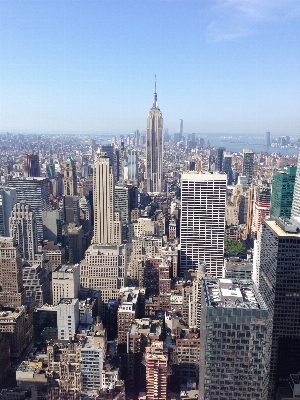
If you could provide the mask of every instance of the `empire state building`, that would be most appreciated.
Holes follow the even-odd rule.
[[[147,192],[164,192],[163,173],[163,121],[162,114],[157,104],[156,81],[155,86],[154,100],[153,105],[148,114],[147,125],[147,132],[146,137],[147,141],[146,148],[146,170],[147,188]]]

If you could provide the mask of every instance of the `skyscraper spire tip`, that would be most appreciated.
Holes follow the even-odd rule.
[[[153,108],[157,108],[157,99],[156,84],[156,73],[155,75],[155,88],[154,97]]]

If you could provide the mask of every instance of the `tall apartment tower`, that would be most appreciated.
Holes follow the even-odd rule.
[[[22,263],[22,259],[20,247],[16,245],[14,238],[0,237],[0,304],[4,307],[16,308],[22,305],[25,301],[26,293],[23,284]]]
[[[131,183],[137,184],[138,182],[138,154],[136,150],[128,150],[127,156],[128,164],[128,181],[133,182]]]
[[[297,166],[295,181],[294,191],[293,198],[291,214],[291,217],[299,217],[300,215],[300,153],[299,151]]]
[[[217,148],[216,165],[216,171],[220,171],[219,172],[223,171],[223,167],[224,153],[224,148],[220,147],[218,148]]]
[[[115,186],[115,208],[120,212],[120,216],[122,225],[122,233],[123,239],[126,239],[127,237],[128,226],[130,221],[130,210],[131,212],[130,205],[130,192],[128,187],[124,186]]]
[[[38,155],[30,154],[25,154],[23,158],[24,162],[24,176],[27,177],[38,177],[40,176],[39,157]]]
[[[8,237],[10,236],[9,231],[9,220],[13,207],[17,201],[16,189],[11,187],[2,187],[4,188],[0,188],[0,236],[4,236]]]
[[[280,217],[280,216],[288,218],[292,217],[291,216],[291,212],[294,192],[296,172],[296,166],[283,166],[281,170],[273,172],[272,187],[271,203],[271,207],[270,212],[271,218]]]
[[[70,157],[65,161],[64,165],[63,178],[63,192],[65,196],[76,196],[77,194],[77,182],[76,165],[75,161]]]
[[[93,196],[94,218],[94,232],[93,243],[106,244],[121,243],[121,222],[115,210],[115,204],[114,200],[115,192],[113,167],[111,164],[110,159],[106,153],[102,153],[98,150],[94,161],[93,184]]]
[[[49,179],[41,177],[36,178],[32,178],[13,180],[9,182],[9,186],[16,188],[17,199],[18,203],[24,201],[31,206],[31,210],[35,215],[37,226],[37,233],[38,241],[43,241],[43,211],[49,210]]]
[[[250,399],[267,400],[267,393],[268,375],[266,369],[266,342],[268,338],[267,322],[268,318],[268,309],[256,287],[248,281],[233,281],[229,279],[218,279],[202,278],[202,297],[200,335],[200,360],[199,399],[203,400],[210,399],[218,399],[243,400]]]
[[[10,232],[10,236],[14,238],[17,245],[20,245],[24,258],[28,260],[34,260],[34,256],[37,252],[37,228],[35,216],[31,209],[30,205],[26,204],[26,202],[22,202],[20,203],[16,203],[11,213],[11,217],[9,218]]]
[[[157,104],[156,81],[155,86],[154,100],[153,105],[148,114],[147,124],[146,143],[146,170],[147,188],[147,192],[163,192],[164,188],[163,181],[163,121],[162,114]]]
[[[251,232],[253,237],[257,239],[257,234],[260,230],[262,222],[270,215],[270,210],[271,192],[270,188],[266,187],[258,187],[255,191],[255,198],[253,206],[253,215]]]
[[[243,175],[246,176],[248,185],[250,185],[252,181],[253,175],[254,154],[253,150],[248,149],[244,149],[243,152]]]
[[[165,400],[167,397],[167,364],[168,360],[167,356],[163,352],[163,341],[152,341],[150,347],[146,347],[145,359],[146,367],[146,400]]]
[[[221,278],[223,269],[224,249],[225,215],[227,176],[225,173],[216,173],[205,171],[198,173],[192,172],[182,174],[181,181],[181,218],[180,239],[181,243],[180,266],[180,276],[184,276],[184,272],[190,269],[198,269],[204,262],[207,266],[207,273],[212,276]]]
[[[269,335],[269,339],[267,342],[267,355],[270,361],[269,366],[269,391],[268,399],[273,400],[277,391],[278,385],[288,381],[290,374],[300,370],[300,291],[300,234],[298,229],[290,220],[283,218],[276,218],[275,221],[268,220],[263,222],[262,229],[260,259],[259,284],[259,290],[268,308],[270,315],[268,323]]]
[[[233,183],[233,179],[232,162],[232,155],[226,154],[224,155],[223,164],[223,173],[224,171],[227,175],[227,181],[228,185],[231,185]]]
[[[179,142],[182,138],[183,136],[183,120],[181,119],[179,119],[179,123],[178,134],[179,138],[178,136],[179,141],[178,139]]]

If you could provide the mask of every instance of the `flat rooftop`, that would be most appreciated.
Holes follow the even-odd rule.
[[[194,171],[188,171],[183,173],[181,177],[181,181],[186,180],[197,181],[218,180],[222,180],[227,181],[227,175],[225,172],[221,172],[217,171],[218,172],[206,171],[202,171],[198,172]]]
[[[62,265],[57,267],[56,272],[66,273],[70,273],[70,274],[74,273],[74,271],[78,268],[79,264],[75,264],[77,265],[72,265],[66,266],[68,265]]]
[[[256,289],[252,282],[244,281],[239,281],[228,279],[212,279],[204,278],[203,280],[205,301],[208,307],[238,308],[249,309],[267,309],[267,308],[259,293]]]
[[[292,236],[300,237],[300,233],[294,232],[290,232],[286,231],[279,226],[275,221],[267,220],[264,222],[279,236],[291,237]],[[291,224],[292,226],[292,223]]]
[[[73,299],[75,298],[63,298],[59,301],[58,305],[64,304],[65,305],[75,305],[78,300],[77,298]]]

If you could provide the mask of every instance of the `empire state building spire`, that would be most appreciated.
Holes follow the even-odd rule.
[[[157,105],[157,99],[156,84],[156,74],[155,77],[155,86],[154,97],[153,108],[158,108]]]
[[[149,192],[163,192],[164,188],[163,177],[163,121],[162,114],[160,110],[157,105],[156,78],[155,74],[155,87],[153,107],[150,110],[148,114],[147,125],[147,132],[146,137],[147,141],[146,150],[146,168],[147,190]]]

